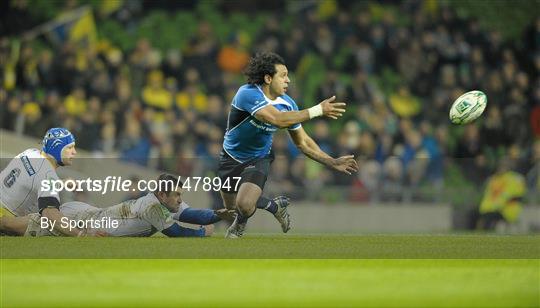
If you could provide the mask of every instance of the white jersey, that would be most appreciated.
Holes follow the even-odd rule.
[[[92,219],[96,220],[113,221],[117,221],[119,225],[115,228],[109,225],[98,229],[106,232],[111,236],[149,236],[159,231],[169,228],[174,222],[171,214],[167,208],[162,205],[153,193],[148,194],[135,200],[129,200],[107,208],[98,208],[82,202],[68,202],[60,206],[61,213],[72,220],[88,220]]]
[[[53,194],[51,190],[42,190],[41,184],[43,180],[59,180],[58,176],[52,163],[42,155],[40,150],[32,148],[26,150],[15,157],[0,174],[0,203],[16,216],[24,216],[29,214],[38,212],[38,198],[43,197],[53,197],[59,200],[58,194]]]

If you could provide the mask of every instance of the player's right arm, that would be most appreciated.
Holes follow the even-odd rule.
[[[316,143],[305,131],[301,126],[300,128],[293,130],[288,130],[291,138],[297,147],[299,149],[307,156],[316,161],[333,169],[350,175],[354,172],[354,173],[358,172],[358,165],[353,155],[342,156],[337,158],[332,157],[320,149],[320,148]]]
[[[222,220],[233,221],[235,217],[235,211],[233,210],[222,209],[218,210],[204,209],[199,209],[188,207],[179,212],[172,215],[173,219],[181,222],[193,224],[204,225],[208,225],[216,223]]]
[[[198,229],[187,228],[181,226],[175,222],[171,214],[165,207],[158,203],[149,204],[149,205],[137,214],[141,219],[149,223],[158,231],[169,237],[199,237],[210,236],[213,232],[213,225],[202,226]]]
[[[336,97],[334,96],[322,101],[317,105],[308,109],[293,111],[280,112],[277,108],[269,104],[257,111],[254,115],[258,120],[268,123],[280,128],[286,128],[296,124],[304,122],[315,117],[324,116],[336,119],[342,116],[345,111],[344,107],[347,105],[343,102],[334,102]]]

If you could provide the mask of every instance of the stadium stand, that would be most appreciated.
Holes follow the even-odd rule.
[[[229,105],[234,92],[244,81],[241,71],[250,55],[261,50],[274,51],[284,56],[294,81],[289,91],[303,109],[333,94],[349,103],[347,114],[339,123],[320,120],[304,125],[323,149],[335,156],[354,152],[362,170],[354,177],[340,176],[300,156],[285,134],[277,135],[273,143],[277,157],[267,189],[269,194],[288,193],[293,199],[308,201],[365,203],[404,202],[451,203],[468,209],[479,205],[484,183],[496,170],[500,159],[509,157],[527,181],[527,203],[538,204],[540,153],[539,148],[540,72],[540,19],[528,16],[521,28],[505,32],[485,24],[458,4],[446,5],[440,2],[407,1],[398,3],[333,1],[313,2],[276,1],[249,15],[247,1],[233,1],[229,3],[185,1],[176,4],[146,1],[117,1],[115,5],[80,6],[86,2],[70,1],[29,6],[24,0],[7,3],[12,17],[3,21],[0,48],[1,77],[0,104],[1,128],[37,138],[50,126],[66,126],[78,136],[78,146],[96,157],[117,157],[121,160],[186,176],[214,174]],[[482,118],[470,125],[460,127],[449,124],[447,116],[450,103],[462,93],[472,89],[482,89],[488,96],[489,106]],[[49,10],[40,10],[40,5],[49,5]],[[278,11],[287,11],[287,17],[280,16]]]

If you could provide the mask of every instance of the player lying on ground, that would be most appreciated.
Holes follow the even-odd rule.
[[[168,174],[161,174],[158,179],[158,191],[151,192],[137,199],[131,200],[106,208],[98,208],[82,202],[67,202],[60,207],[61,213],[74,222],[101,221],[99,229],[111,236],[131,236],[135,237],[150,236],[160,231],[168,237],[197,237],[210,236],[213,232],[213,224],[223,219],[232,220],[235,215],[234,211],[224,209],[216,211],[208,209],[193,209],[182,200],[182,182],[179,187],[175,187],[176,178]],[[23,234],[27,236],[47,236],[60,235],[48,226],[43,227],[39,215],[33,214],[23,217],[18,217],[21,227],[17,230],[17,234]],[[193,229],[180,226],[176,221],[181,222],[201,225],[200,229]]]
[[[357,162],[352,155],[333,158],[324,152],[303,129],[300,123],[321,116],[337,119],[345,112],[345,103],[335,101],[335,96],[324,100],[316,106],[300,111],[294,100],[286,94],[290,81],[284,61],[279,55],[272,53],[260,53],[251,59],[245,72],[248,78],[248,84],[241,86],[233,98],[224,139],[223,148],[220,158],[218,174],[223,182],[232,181],[231,177],[241,177],[241,183],[237,191],[223,187],[221,193],[225,208],[237,210],[237,217],[226,233],[226,237],[235,238],[242,236],[249,217],[253,215],[257,208],[262,208],[272,213],[281,224],[284,233],[290,229],[290,218],[287,211],[288,199],[284,198],[270,199],[263,197],[262,193],[274,156],[271,150],[273,134],[280,128],[287,128],[291,138],[299,149],[310,158],[335,170],[348,174],[358,171]]]
[[[55,222],[61,220],[63,216],[59,211],[60,203],[59,196],[52,191],[41,190],[42,181],[60,180],[55,170],[60,166],[67,166],[72,165],[73,159],[77,153],[75,147],[75,138],[66,128],[51,128],[46,133],[43,140],[41,150],[30,148],[17,155],[0,174],[0,231],[7,234],[16,233],[21,227],[21,220],[15,218],[35,213]],[[103,237],[104,233],[86,233],[76,228],[70,229],[61,227],[61,223],[55,223],[55,230],[67,236],[96,235]]]

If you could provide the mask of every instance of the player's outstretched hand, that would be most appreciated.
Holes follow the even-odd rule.
[[[235,210],[231,210],[223,208],[215,211],[216,215],[223,220],[232,222],[235,218],[236,212]]]
[[[358,172],[358,165],[354,157],[354,155],[349,155],[345,156],[342,156],[338,158],[334,159],[332,166],[334,169],[347,174],[350,175],[354,172],[354,173]]]
[[[212,236],[212,235],[214,232],[214,225],[212,224],[204,226],[200,226],[203,228],[204,228],[205,232],[204,236],[207,237]]]
[[[320,103],[323,113],[324,116],[334,119],[337,119],[343,115],[343,114],[346,110],[345,109],[346,103],[342,102],[335,102],[336,96],[333,96],[329,98],[324,100]]]

